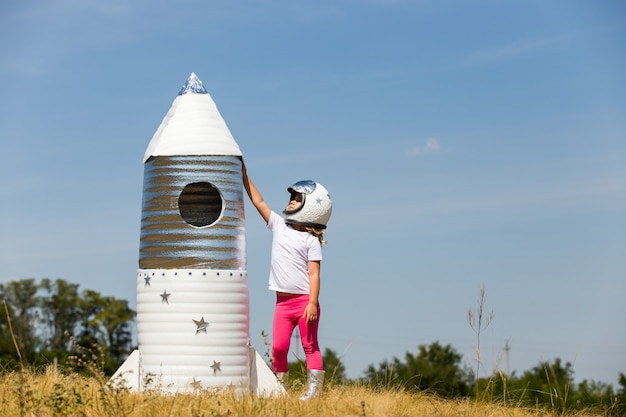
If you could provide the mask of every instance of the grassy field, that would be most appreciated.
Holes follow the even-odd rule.
[[[242,416],[299,417],[314,416],[337,417],[414,417],[418,416],[467,417],[534,417],[563,415],[559,412],[542,409],[530,409],[504,404],[475,402],[471,400],[445,400],[426,394],[411,394],[398,390],[387,389],[375,390],[369,387],[350,385],[340,385],[327,388],[322,397],[305,402],[298,400],[300,393],[297,389],[280,398],[262,398],[251,396],[239,396],[226,391],[218,393],[203,391],[193,394],[163,395],[154,392],[134,393],[108,388],[104,378],[86,377],[76,374],[62,374],[50,367],[43,372],[5,372],[0,375],[0,415],[33,417],[56,416],[104,416],[127,417],[144,416],[148,417],[185,416],[201,417]],[[565,415],[580,417],[599,417],[603,414],[588,412],[577,412]]]

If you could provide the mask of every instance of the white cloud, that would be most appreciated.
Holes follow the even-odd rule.
[[[436,152],[440,150],[441,146],[436,138],[429,138],[426,143],[423,147],[415,147],[407,150],[406,155],[414,157],[420,157],[432,152]]]
[[[518,58],[527,55],[555,48],[565,40],[565,36],[557,36],[538,38],[524,39],[496,48],[481,50],[470,54],[466,61],[466,65],[477,65],[485,63],[496,62]]]

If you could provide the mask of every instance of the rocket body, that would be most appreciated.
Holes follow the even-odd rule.
[[[189,79],[175,100],[149,144],[144,159],[144,176],[137,290],[137,327],[140,389],[157,389],[174,392],[229,386],[245,388],[249,386],[250,359],[249,338],[249,299],[246,267],[244,210],[241,153],[213,101],[193,72]]]

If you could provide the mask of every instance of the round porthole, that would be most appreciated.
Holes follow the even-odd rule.
[[[218,221],[222,213],[223,207],[223,199],[218,189],[208,182],[198,182],[186,185],[179,196],[178,203],[179,210],[182,217],[185,222],[193,226],[200,227],[209,226]]]

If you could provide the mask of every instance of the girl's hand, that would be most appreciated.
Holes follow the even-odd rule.
[[[304,311],[303,318],[305,318],[307,322],[307,323],[311,323],[317,320],[318,319],[318,315],[317,306],[316,304],[309,303],[305,309]]]

